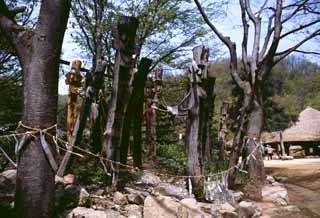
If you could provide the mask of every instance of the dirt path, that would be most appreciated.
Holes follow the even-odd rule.
[[[320,218],[320,158],[315,158],[313,159],[298,159],[286,161],[275,160],[269,161],[265,161],[265,165],[267,174],[275,176],[283,176],[288,178],[286,185],[289,195],[290,203],[298,206],[302,210],[301,214],[297,215],[296,217]]]

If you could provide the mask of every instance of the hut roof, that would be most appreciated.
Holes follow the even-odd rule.
[[[300,113],[297,120],[292,126],[288,128],[283,131],[283,138],[284,142],[297,142],[316,141],[320,141],[320,111],[317,110],[310,107],[308,107]],[[275,143],[280,142],[280,132],[274,132],[270,133],[263,133],[262,136],[262,140],[266,143]]]

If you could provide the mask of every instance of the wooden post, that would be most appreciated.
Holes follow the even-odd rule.
[[[145,84],[149,71],[150,65],[151,67],[152,60],[146,58],[142,58],[138,67],[138,71],[135,73],[132,85],[132,91],[126,113],[125,117],[123,130],[121,144],[121,163],[126,164],[127,160],[130,134],[131,129],[133,133],[133,144],[131,148],[133,153],[134,166],[141,168],[142,166],[142,162],[141,155],[142,151],[141,134],[141,127],[143,110],[144,94],[144,90]]]
[[[201,87],[202,79],[207,79],[207,64],[208,60],[209,50],[203,46],[198,46],[193,49],[193,64],[189,71],[190,71],[191,90],[189,102],[189,109],[187,122],[186,133],[186,144],[188,160],[187,161],[187,171],[189,176],[200,176],[204,174],[204,145],[203,136],[201,130],[201,115],[203,107],[203,104],[200,102],[201,98],[206,98],[205,90]],[[202,198],[203,194],[203,179],[200,177],[192,178],[193,189],[198,197]]]
[[[153,107],[157,107],[159,102],[160,93],[161,91],[162,81],[163,69],[161,68],[156,68],[155,71],[154,77],[152,80],[150,77],[149,87],[145,87],[149,90],[147,91],[146,106],[146,141],[147,155],[147,159],[153,161],[156,157],[156,139],[157,141],[156,126],[157,122],[156,111]]]
[[[85,129],[86,124],[94,97],[102,87],[103,79],[103,75],[106,67],[106,63],[100,60],[97,65],[95,69],[92,73],[87,73],[86,79],[87,85],[85,96],[81,104],[80,113],[76,121],[73,131],[70,143],[69,151],[72,151],[74,145],[79,146],[82,139],[83,130]],[[67,151],[64,157],[57,172],[57,175],[63,177],[68,165],[70,165],[71,153]]]
[[[285,149],[283,138],[283,134],[281,130],[279,134],[280,134],[280,140],[281,154],[282,157],[286,157],[287,155]]]
[[[133,17],[121,16],[118,21],[117,28],[113,28],[112,34],[114,38],[113,46],[116,50],[116,54],[114,72],[112,86],[111,105],[108,114],[107,122],[104,135],[105,135],[105,139],[104,144],[107,158],[116,161],[120,161],[120,151],[123,128],[125,113],[128,105],[130,93],[130,82],[131,76],[130,72],[132,57],[134,53],[136,32],[138,25],[138,20]],[[110,164],[114,174],[112,182],[113,187],[116,187],[119,170],[119,164]],[[109,166],[110,162],[106,162]]]
[[[228,130],[227,125],[229,114],[228,112],[229,108],[229,104],[225,102],[223,102],[220,109],[220,120],[218,133],[218,137],[219,155],[219,160],[222,161],[226,160],[225,152],[225,148],[227,141],[227,136]]]
[[[201,87],[202,87],[206,94],[205,98],[200,98],[201,106],[200,105],[201,111],[201,124],[202,128],[201,131],[203,147],[203,155],[205,163],[209,163],[212,159],[212,148],[211,150],[212,144],[212,120],[214,109],[215,91],[214,93],[215,78],[213,77],[206,77],[208,78],[203,78],[202,81]]]
[[[67,85],[69,85],[68,105],[67,116],[67,138],[69,143],[71,143],[72,134],[73,132],[76,119],[76,107],[78,87],[80,87],[81,83],[82,77],[80,73],[81,65],[82,64],[80,60],[76,60],[71,62],[71,71],[66,75],[66,79],[65,81]]]

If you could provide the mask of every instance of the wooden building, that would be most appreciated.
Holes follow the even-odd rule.
[[[281,132],[286,153],[291,156],[320,155],[320,111],[317,110],[310,107],[308,107],[300,113],[297,119],[291,126],[284,130],[275,132],[267,133],[262,133],[262,141],[264,144],[268,144],[277,149],[280,144]]]

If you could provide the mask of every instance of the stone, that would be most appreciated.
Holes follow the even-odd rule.
[[[202,211],[201,211],[200,207],[197,203],[197,201],[193,198],[188,198],[180,201],[181,206],[179,207],[178,211],[179,211],[177,215],[178,215],[179,218],[211,218],[211,214],[208,214]]]
[[[262,189],[262,200],[266,202],[272,202],[278,205],[279,205],[283,206],[288,205],[289,201],[287,189],[285,187],[281,186],[264,186]]]
[[[101,196],[105,194],[107,192],[103,189],[98,189],[95,193],[95,195]]]
[[[300,212],[300,210],[297,206],[293,205],[288,205],[290,206],[279,207],[269,208],[264,210],[264,214],[273,217],[279,217],[283,216],[284,217],[288,214],[296,214]]]
[[[74,207],[79,206],[90,206],[91,202],[90,195],[86,190],[86,189],[78,185],[67,185],[65,188],[61,187],[58,188],[60,189],[56,189],[56,201],[57,207],[61,207],[63,208],[68,205],[69,207],[72,206]]]
[[[151,194],[147,191],[145,191],[134,189],[129,187],[125,187],[124,189],[126,193],[131,194],[137,194],[144,198],[145,200],[145,197],[149,196]]]
[[[238,206],[237,210],[238,212],[239,218],[252,218],[261,216],[262,212],[261,213],[261,208],[256,205],[255,203],[251,202],[241,201]]]
[[[243,190],[245,194],[244,194],[246,198],[256,201],[261,201],[262,199],[262,191],[263,184],[261,182],[253,180],[251,180],[245,185],[244,190]]]
[[[129,204],[131,205],[126,205],[124,209],[126,210],[129,218],[142,218],[142,208],[137,205],[135,205]]]
[[[276,182],[274,178],[273,177],[268,175],[266,178],[267,181],[271,184],[275,182]]]
[[[161,193],[159,194],[164,195],[174,197],[180,200],[185,198],[189,198],[189,194],[186,188],[177,186],[172,184],[166,183],[160,183],[155,189],[155,191]]]
[[[68,185],[69,184],[75,184],[75,175],[71,174],[68,174],[64,176],[63,179],[64,184]]]
[[[283,183],[287,183],[288,181],[288,177],[276,176],[274,177],[277,182]]]
[[[232,194],[233,198],[235,202],[240,202],[242,199],[244,195],[244,193],[240,191],[236,191],[238,192],[230,190]]]
[[[173,199],[169,197],[159,195],[161,196],[155,197],[149,196],[145,199],[143,212],[144,214],[144,218],[177,218],[177,215],[179,211],[180,205],[181,204],[177,202]]]
[[[16,184],[16,180],[17,170],[13,169],[9,170],[7,170],[2,172],[0,175],[0,183],[2,183],[6,181],[10,182],[12,184]]]
[[[111,210],[112,209],[109,209],[105,210],[106,217],[104,218],[126,218],[125,216],[121,215],[119,211]]]
[[[222,214],[223,218],[238,218],[239,217],[238,213],[237,213],[233,211],[234,212],[225,212]]]
[[[119,212],[112,210],[101,211],[92,209],[93,208],[78,207],[64,213],[63,217],[66,218],[110,218],[108,217],[117,218],[126,218],[119,213]]]
[[[133,194],[129,194],[128,197],[128,202],[131,203],[135,204],[140,205],[144,203],[144,199],[146,199],[142,196],[141,195],[132,193]]]
[[[135,184],[142,185],[156,186],[157,185],[161,182],[160,178],[152,173],[153,172],[147,171],[143,171],[142,175],[140,177],[135,183]]]
[[[116,191],[113,196],[113,200],[115,204],[122,205],[124,205],[128,203],[128,201],[127,196],[123,194],[120,192]]]
[[[235,211],[235,208],[230,204],[226,202],[226,203],[223,204],[218,207],[220,207],[219,212],[220,210],[220,213],[228,212],[232,212]]]

